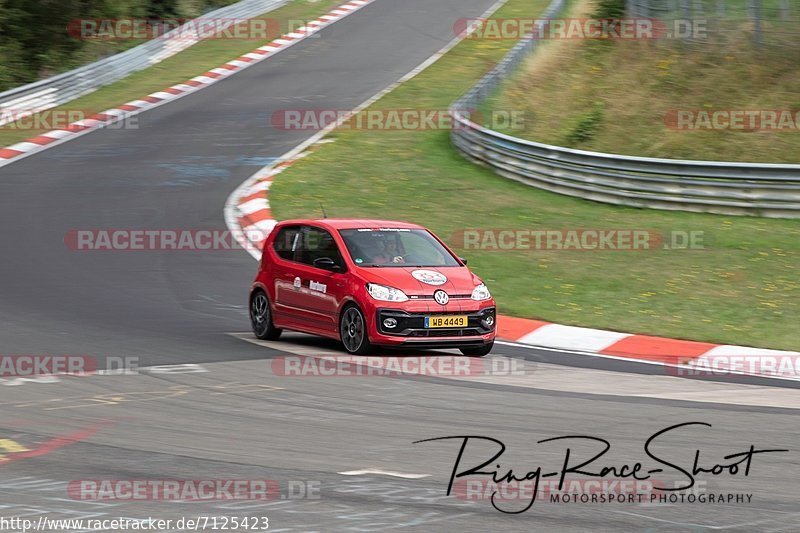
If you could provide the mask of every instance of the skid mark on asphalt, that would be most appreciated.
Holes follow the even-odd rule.
[[[105,394],[88,397],[57,399],[50,399],[13,405],[18,408],[39,407],[47,411],[52,411],[68,409],[76,409],[106,406],[116,406],[127,403],[136,403],[158,401],[182,397],[195,393],[209,393],[213,395],[223,395],[232,394],[274,392],[284,390],[280,387],[257,384],[228,383],[221,385],[213,385],[210,390],[181,385],[175,386],[165,390],[143,391]]]
[[[145,508],[135,501],[108,501],[74,500],[61,497],[67,490],[68,482],[25,475],[0,481],[0,491],[4,502],[0,507],[4,513],[36,520],[39,516],[79,518],[108,518],[120,516],[155,516],[174,519],[188,515],[229,516],[268,516],[270,520],[270,531],[296,532],[313,531],[338,531],[367,532],[416,527],[431,528],[438,524],[442,529],[448,521],[473,516],[474,503],[460,501],[444,495],[443,490],[411,484],[400,480],[380,480],[368,477],[342,479],[338,482],[324,481],[325,492],[322,499],[297,499],[289,498],[266,501],[253,500],[196,502],[191,504],[191,510],[180,502],[163,502],[156,508]]]
[[[122,403],[155,401],[170,398],[174,398],[188,394],[191,390],[183,385],[166,390],[158,391],[150,391],[119,393],[106,394],[78,400],[77,402],[71,405],[63,405],[48,407],[44,407],[45,410],[81,409],[80,408],[104,406],[115,406]]]
[[[331,531],[373,532],[414,527],[432,528],[436,523],[443,529],[447,522],[472,516],[473,512],[464,512],[476,508],[475,503],[456,500],[450,496],[446,496],[442,490],[395,481],[360,476],[344,479],[329,486],[326,482],[323,494],[324,500],[278,500],[270,502],[236,502],[222,505],[217,508],[228,513],[241,511],[267,513],[275,517],[274,522],[280,523],[281,518],[292,516],[292,526],[269,530],[286,532],[305,531]],[[341,498],[347,498],[347,503]]]
[[[17,400],[0,403],[1,408],[13,407],[22,409],[29,408],[37,408],[44,411],[52,411],[119,406],[125,404],[136,404],[182,398],[193,399],[197,394],[215,396],[253,394],[269,394],[283,391],[282,387],[251,382],[229,381],[219,383],[179,384],[166,388],[157,388],[149,390],[142,390],[142,381],[126,381],[137,386],[136,390],[90,395],[71,395],[31,399],[26,401]],[[105,377],[98,380],[82,381],[87,378],[79,378],[64,381],[56,380],[51,383],[65,385],[71,388],[80,387],[82,383],[105,384]],[[148,373],[120,373],[113,379],[119,379],[119,376],[126,376],[130,379],[137,377],[152,375]],[[25,389],[33,395],[43,392],[50,392],[56,389],[49,388]],[[162,385],[162,380],[147,382]],[[201,376],[207,372],[204,367],[201,372]],[[173,374],[175,376],[188,374]]]
[[[637,513],[615,510],[611,510],[608,512],[621,514],[668,525],[674,531],[675,526],[687,529],[690,531],[721,530],[741,529],[742,530],[753,531],[756,526],[760,526],[762,531],[785,531],[790,528],[781,526],[780,528],[767,530],[765,524],[773,524],[790,520],[797,516],[800,516],[800,513],[787,513],[782,516],[744,523],[738,523],[718,526],[669,520]],[[777,513],[773,510],[769,510],[770,513],[782,514],[784,513]]]
[[[11,443],[4,449],[9,452],[7,456],[0,455],[0,465],[6,465],[16,461],[26,459],[43,456],[69,445],[84,441],[109,425],[114,423],[110,420],[106,420],[86,427],[71,433],[53,438],[33,448],[28,448],[19,444],[14,441],[8,441]]]
[[[150,374],[182,374],[205,373],[209,371],[201,365],[191,364],[166,365],[147,367],[142,367],[135,369],[123,368],[104,370],[98,370],[92,373],[82,374],[73,374],[37,375],[30,377],[0,378],[0,385],[11,387],[20,386],[27,384],[44,384],[67,383],[74,379],[84,379],[95,378],[106,379],[110,377],[129,376],[144,376]]]

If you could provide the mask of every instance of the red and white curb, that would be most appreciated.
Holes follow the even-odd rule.
[[[573,353],[587,354],[615,359],[634,360],[639,362],[690,370],[678,375],[748,375],[793,380],[800,380],[800,352],[767,349],[733,345],[726,345],[610,331],[556,324],[540,321],[505,316],[498,319],[498,336],[517,344]]]
[[[175,100],[214,84],[229,76],[267,59],[318,32],[328,26],[370,4],[376,0],[352,0],[339,6],[315,20],[271,42],[192,79],[151,94],[145,97],[99,113],[87,119],[72,123],[65,128],[51,131],[5,148],[0,148],[0,167],[13,163],[33,154],[118,122],[142,112]]]
[[[234,191],[227,201],[225,208],[226,225],[235,236],[239,244],[253,256],[256,260],[260,260],[264,241],[277,223],[272,214],[268,198],[269,190],[276,175],[282,172],[292,164],[296,159],[285,159],[279,163],[265,168],[253,175]]]

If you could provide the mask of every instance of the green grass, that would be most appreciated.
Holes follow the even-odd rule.
[[[80,110],[88,115],[108,109],[190,79],[241,55],[247,53],[280,36],[276,34],[265,42],[254,40],[213,39],[201,42],[180,53],[149,68],[133,74],[113,84],[61,106],[56,110]],[[338,5],[342,4],[344,0],[296,0],[283,7],[260,16],[278,20],[283,31],[288,27],[288,21],[313,20]],[[7,146],[44,133],[49,129],[15,129],[11,123],[0,127],[0,147]]]
[[[524,117],[524,129],[507,133],[541,142],[594,151],[652,157],[753,162],[800,163],[800,124],[789,130],[724,131],[714,130],[695,131],[677,130],[666,126],[665,116],[678,110],[800,110],[800,98],[797,88],[800,83],[800,34],[771,33],[765,36],[765,45],[759,48],[753,46],[748,23],[728,21],[726,35],[710,34],[707,42],[695,44],[672,40],[656,42],[638,41],[547,41],[505,85],[483,105],[484,109],[515,109]],[[598,108],[603,108],[602,116],[588,135],[574,135],[574,126]],[[582,1],[572,6],[569,17],[589,16],[594,8],[590,2]],[[730,16],[735,6],[728,5]],[[718,27],[709,23],[709,31]]]
[[[581,228],[705,231],[706,250],[598,252],[560,251],[515,252],[457,251],[469,259],[471,267],[486,280],[498,301],[502,313],[577,325],[698,340],[791,349],[800,347],[797,318],[800,314],[800,222],[622,208],[556,195],[511,182],[465,160],[451,147],[448,131],[339,131],[329,137],[336,142],[320,145],[315,152],[280,175],[270,193],[271,206],[279,219],[321,215],[319,205],[323,201],[329,216],[403,219],[425,224],[455,247],[452,232],[466,228],[562,229]],[[436,64],[374,105],[372,109],[444,109],[501,58],[511,41],[465,41]],[[510,0],[497,17],[531,16],[543,11],[547,0]]]

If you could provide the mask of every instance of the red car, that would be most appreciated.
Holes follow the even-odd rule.
[[[259,339],[276,340],[284,329],[310,333],[340,340],[350,354],[368,354],[375,346],[407,348],[457,348],[468,356],[483,356],[491,351],[495,337],[496,313],[495,303],[488,289],[443,242],[424,227],[409,223],[378,220],[341,219],[293,220],[279,223],[266,240],[258,274],[251,291],[249,308],[253,331]]]

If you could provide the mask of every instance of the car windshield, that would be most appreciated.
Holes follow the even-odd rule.
[[[354,264],[363,267],[452,267],[461,266],[457,259],[435,238],[427,230],[413,229],[380,228],[382,229],[353,229],[339,230]]]

